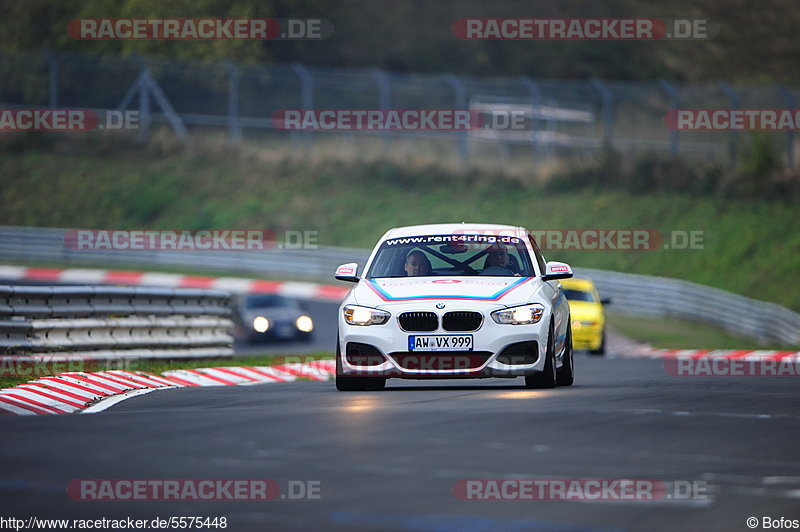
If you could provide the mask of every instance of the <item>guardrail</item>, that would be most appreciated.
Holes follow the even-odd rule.
[[[60,264],[105,265],[116,264],[197,268],[198,263],[208,270],[253,274],[268,277],[280,276],[319,281],[331,281],[336,266],[350,261],[364,266],[370,251],[360,249],[329,247],[297,250],[277,249],[258,251],[209,250],[205,251],[160,251],[106,250],[77,251],[64,246],[65,229],[14,227],[0,227],[0,254],[4,259],[20,262],[48,262]],[[733,334],[754,339],[762,343],[772,342],[800,344],[800,314],[779,305],[756,300],[691,282],[660,277],[582,268],[577,267],[575,275],[591,277],[604,297],[613,298],[612,309],[636,315],[655,317],[674,316],[706,323],[723,328]]]
[[[305,280],[331,280],[333,272],[338,265],[355,257],[363,264],[368,256],[368,251],[360,249],[321,247],[314,249],[228,250],[171,251],[157,250],[82,250],[72,249],[65,244],[66,229],[18,227],[0,227],[0,255],[3,260],[18,262],[95,265],[153,266],[196,269],[200,264],[206,270],[250,274],[282,276]],[[342,262],[341,257],[348,257]]]
[[[7,357],[28,357],[45,356],[49,360],[92,359],[221,357],[233,356],[229,299],[229,293],[206,290],[103,286],[0,286],[0,355]]]
[[[676,317],[705,323],[724,329],[732,334],[753,339],[762,344],[770,342],[795,345],[800,344],[800,315],[782,306],[749,298],[718,289],[686,281],[654,276],[631,274],[584,268],[574,268],[575,275],[593,279],[601,295],[613,299],[610,308],[627,314],[654,317]]]

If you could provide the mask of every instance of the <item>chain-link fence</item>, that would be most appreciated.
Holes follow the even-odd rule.
[[[800,87],[764,86],[731,86],[724,83],[682,84],[666,82],[615,82],[599,80],[549,80],[528,78],[478,78],[465,76],[398,73],[373,70],[318,68],[300,64],[235,64],[229,61],[190,61],[133,56],[115,57],[29,52],[0,55],[0,105],[115,110],[138,109],[140,133],[146,139],[153,123],[165,122],[188,143],[192,135],[215,129],[224,132],[233,144],[248,139],[277,143],[285,141],[290,149],[305,150],[328,138],[352,143],[353,139],[376,138],[386,151],[421,150],[426,146],[440,157],[450,153],[463,163],[490,155],[507,161],[515,157],[535,166],[558,156],[580,157],[610,146],[623,154],[653,151],[720,162],[735,160],[746,140],[745,132],[673,131],[665,125],[665,113],[674,108],[701,109],[793,109],[800,100]],[[504,107],[522,109],[529,120],[525,131],[359,131],[355,132],[285,131],[275,127],[274,114],[285,109],[499,109]],[[795,135],[790,131],[769,133],[790,168],[794,166]]]

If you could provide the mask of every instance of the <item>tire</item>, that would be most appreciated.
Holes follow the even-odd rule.
[[[572,338],[571,323],[568,325],[567,336],[565,343],[565,350],[562,362],[562,367],[557,370],[556,383],[559,386],[571,386],[574,381],[574,368],[573,355]]]
[[[535,389],[544,389],[555,388],[556,384],[556,374],[554,356],[554,326],[551,320],[546,351],[546,359],[543,371],[536,374],[525,377],[525,387]]]
[[[380,390],[385,389],[386,378],[372,377],[360,377],[346,376],[342,375],[341,362],[341,353],[339,343],[339,339],[337,336],[336,363],[336,372],[335,379],[337,391],[357,391]]]
[[[600,345],[597,349],[589,351],[589,354],[595,356],[604,356],[606,352],[606,338],[605,331],[603,331]]]

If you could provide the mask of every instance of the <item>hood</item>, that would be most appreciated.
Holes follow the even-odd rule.
[[[581,301],[569,301],[570,313],[573,320],[590,321],[602,321],[603,309],[601,303]]]
[[[541,286],[540,278],[523,277],[473,277],[465,276],[460,278],[446,277],[428,277],[365,279],[358,284],[353,293],[357,304],[375,307],[400,303],[409,303],[435,300],[439,301],[446,300],[468,302],[494,303],[501,306],[527,302]]]

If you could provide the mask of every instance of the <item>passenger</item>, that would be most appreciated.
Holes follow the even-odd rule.
[[[422,251],[418,250],[413,250],[407,255],[404,267],[407,276],[423,276],[430,275],[432,270],[430,261]]]

